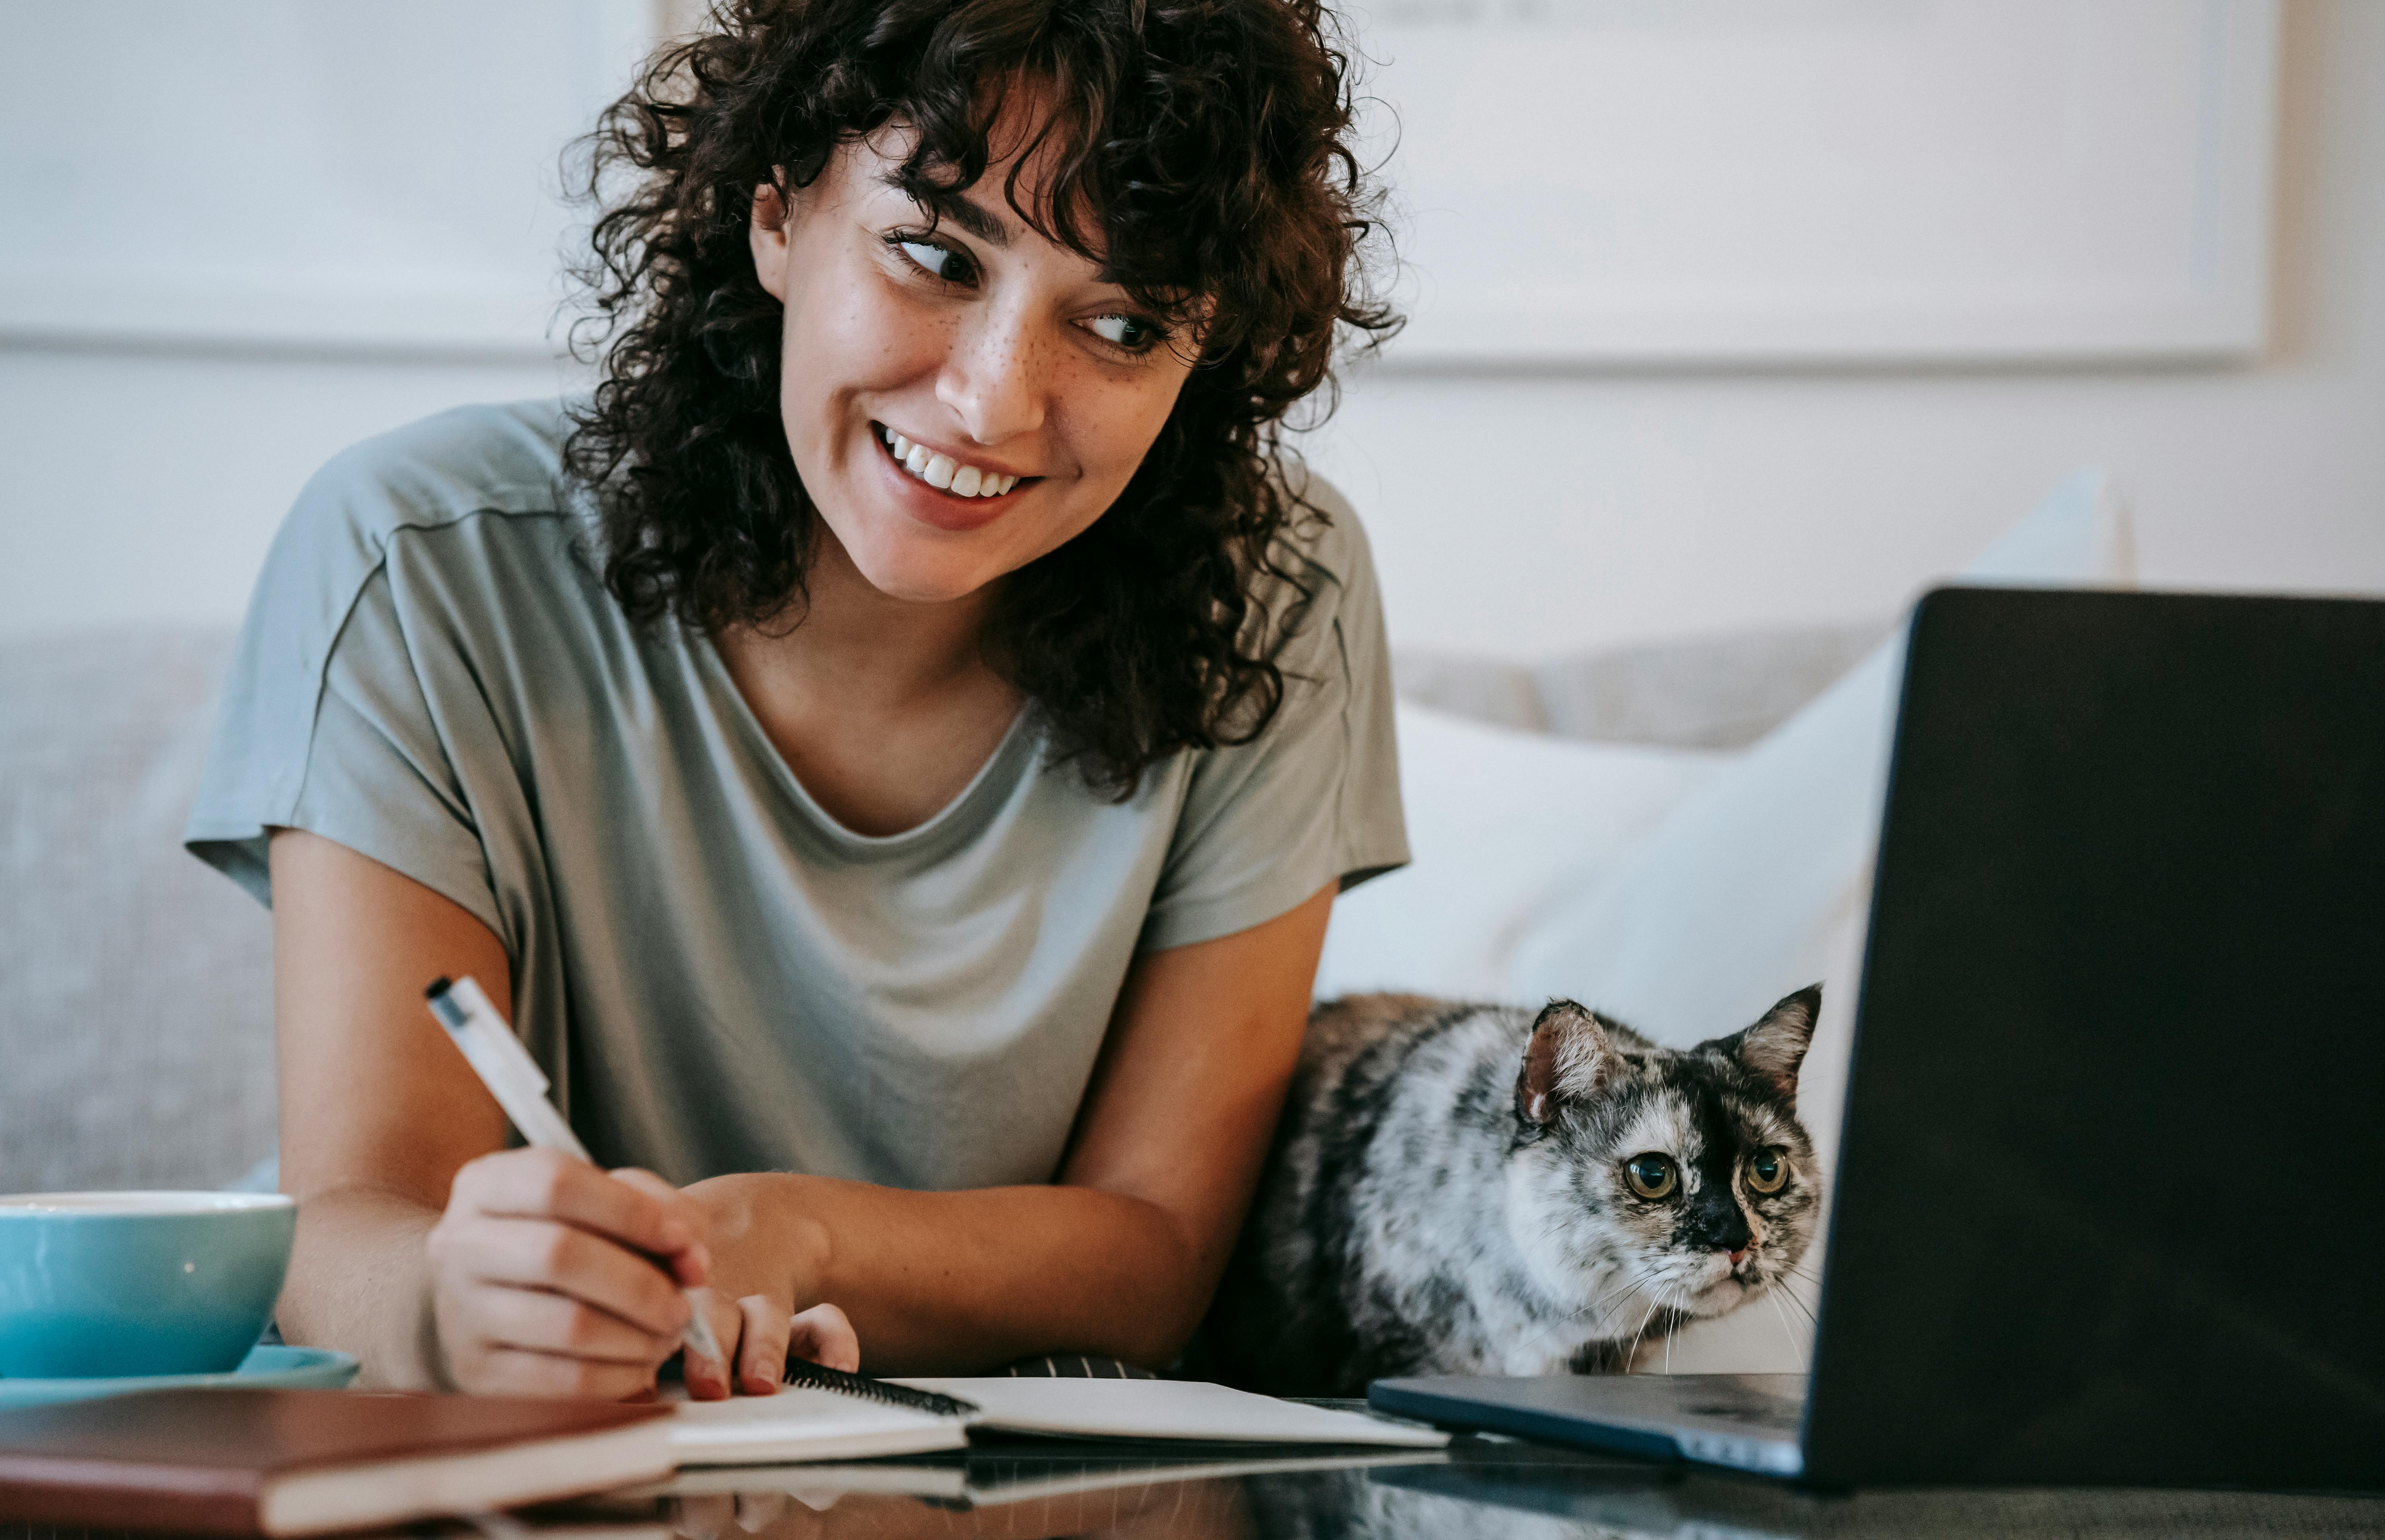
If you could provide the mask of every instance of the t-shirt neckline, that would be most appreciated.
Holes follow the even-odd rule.
[[[762,727],[706,631],[686,627],[690,645],[704,674],[706,687],[748,753],[761,759],[779,789],[825,839],[857,856],[882,857],[911,852],[950,832],[967,835],[963,818],[981,800],[1016,784],[1018,776],[1014,762],[1037,736],[1029,727],[1035,711],[1033,701],[1024,701],[997,743],[964,786],[946,803],[919,823],[891,835],[874,836],[855,830],[830,813],[804,785]]]

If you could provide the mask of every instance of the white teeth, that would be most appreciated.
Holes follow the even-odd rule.
[[[993,497],[1006,494],[1018,485],[1020,477],[993,472],[961,463],[911,441],[895,429],[884,428],[884,438],[893,454],[909,474],[952,494],[964,497]]]

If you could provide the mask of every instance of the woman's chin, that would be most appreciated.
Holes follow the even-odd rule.
[[[947,603],[968,598],[1002,575],[1005,569],[997,560],[968,559],[967,553],[947,550],[921,551],[915,542],[896,539],[880,549],[852,552],[855,566],[873,588],[889,598],[906,602],[929,604]]]

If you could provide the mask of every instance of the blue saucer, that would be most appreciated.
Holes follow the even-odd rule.
[[[97,1378],[0,1378],[0,1410],[154,1390],[212,1387],[256,1388],[344,1388],[356,1375],[359,1365],[353,1356],[331,1350],[296,1347],[260,1345],[251,1349],[237,1370],[224,1372]]]

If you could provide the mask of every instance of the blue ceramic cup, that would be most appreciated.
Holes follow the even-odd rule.
[[[237,1368],[269,1320],[285,1276],[294,1232],[295,1203],[286,1196],[209,1192],[95,1192],[0,1197],[0,1377],[74,1378],[228,1372]]]

